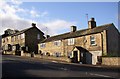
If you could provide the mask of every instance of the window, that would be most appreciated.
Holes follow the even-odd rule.
[[[14,42],[14,36],[11,37],[11,42]]]
[[[6,43],[5,47],[5,50],[8,50],[8,45]]]
[[[17,41],[18,40],[18,36],[15,36],[15,40]]]
[[[5,43],[5,38],[3,38],[3,43]]]
[[[90,36],[90,41],[91,45],[96,45],[95,41],[95,37],[94,36]]]
[[[9,38],[6,38],[6,42],[10,41],[9,40]]]
[[[41,48],[45,48],[46,44],[45,43],[41,43],[40,46]]]
[[[74,42],[74,38],[70,38],[72,39],[68,39],[68,45],[74,45],[75,41]]]
[[[18,39],[21,39],[21,35],[18,35]]]
[[[12,46],[12,50],[15,51],[16,50],[16,46]]]
[[[24,39],[25,38],[25,34],[23,34],[25,33],[21,34],[21,39]]]
[[[54,45],[56,46],[60,46],[61,41],[60,40],[58,41],[54,41]]]
[[[59,52],[55,52],[54,55],[56,57],[60,57],[61,55],[61,53]]]
[[[37,34],[37,38],[39,41],[40,38],[40,34]]]

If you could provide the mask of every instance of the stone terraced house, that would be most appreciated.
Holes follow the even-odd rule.
[[[21,55],[23,53],[29,53],[34,52],[36,55],[38,52],[38,42],[43,40],[45,37],[44,38],[44,33],[37,28],[36,25],[37,24],[32,23],[32,27],[25,29],[20,31],[16,30],[7,29],[3,35],[2,36],[2,47],[1,45],[4,54],[10,54]]]
[[[38,50],[41,55],[46,55],[50,57],[50,56],[61,57],[67,57],[71,59],[71,62],[76,62],[88,64],[94,64],[101,63],[102,61],[101,57],[104,56],[120,56],[120,45],[119,47],[120,34],[118,30],[116,28],[113,23],[101,25],[102,26],[96,26],[96,22],[93,17],[89,22],[88,20],[88,27],[87,29],[77,30],[77,27],[75,26],[71,26],[71,32],[66,33],[54,36],[46,36],[48,37],[38,44]]]

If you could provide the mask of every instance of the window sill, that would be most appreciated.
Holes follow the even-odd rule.
[[[97,46],[97,44],[92,44],[89,46]]]
[[[67,44],[68,46],[72,46],[76,44]]]

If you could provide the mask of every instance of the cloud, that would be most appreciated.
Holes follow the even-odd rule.
[[[30,23],[30,19],[29,21],[26,21],[26,20],[22,18],[17,15],[17,12],[22,12],[25,10],[19,7],[20,3],[23,3],[21,2],[17,3],[19,2],[13,2],[15,3],[11,2],[12,4],[6,2],[2,0],[2,4],[0,4],[0,9],[1,7],[0,12],[0,17],[1,15],[0,22],[0,29],[1,27],[0,31],[0,35],[4,33],[4,30],[9,29],[7,28],[14,29],[22,29],[24,27],[29,27],[27,26],[31,24],[28,23]]]
[[[12,3],[16,5],[18,5],[22,4],[22,1],[18,0],[11,0]]]
[[[38,17],[43,17],[43,18],[48,15],[48,12],[46,11],[41,12],[36,10],[34,7],[30,10],[28,9],[22,8],[19,6],[23,3],[19,1],[20,2],[13,0],[11,1],[13,2],[8,3],[4,1],[3,0],[1,5],[0,3],[0,18],[1,16],[0,21],[0,35],[4,33],[4,30],[9,29],[16,29],[20,30],[30,27],[32,22],[33,22],[37,23],[37,27],[42,30],[45,34],[55,35],[57,34],[64,33],[62,32],[70,29],[70,26],[77,24],[74,22],[72,22],[60,19],[52,20],[45,22],[40,23],[35,21],[31,21],[31,19],[27,19],[26,17],[22,17],[17,13],[20,13],[24,15],[29,15],[30,13],[30,16],[34,17],[35,20]]]
[[[43,26],[45,26],[45,30],[49,33],[47,34],[54,35],[63,33],[63,31],[68,31],[70,28],[70,26],[75,25],[76,25],[76,22],[71,22],[63,20],[57,19],[59,20],[56,20],[50,21],[46,23],[42,23]]]
[[[39,17],[40,16],[38,12],[36,11],[34,7],[33,6],[31,12],[30,10],[31,17],[35,18],[33,17]]]
[[[48,13],[47,11],[42,12],[38,12],[33,6],[32,9],[30,12],[32,18],[43,17],[44,17],[49,14]]]
[[[41,17],[43,17],[49,14],[48,13],[47,11],[43,11],[45,12],[41,13]]]

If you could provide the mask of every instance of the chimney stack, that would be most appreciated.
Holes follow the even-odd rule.
[[[32,23],[32,26],[35,27],[36,27],[36,23]]]
[[[50,35],[46,35],[46,39],[50,37]]]
[[[71,26],[71,32],[75,32],[77,29],[77,27],[75,26]]]
[[[91,29],[95,27],[96,27],[96,22],[94,18],[91,18],[89,22],[88,20],[88,28]]]

